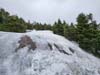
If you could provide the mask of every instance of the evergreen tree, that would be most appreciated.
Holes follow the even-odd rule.
[[[63,33],[64,37],[68,38],[68,23],[67,25],[65,21],[63,21]]]
[[[99,43],[99,38],[97,26],[99,26],[95,23],[97,22],[92,19],[93,17],[91,14],[89,15],[91,17],[87,18],[88,16],[86,16],[86,15],[82,13],[82,14],[79,15],[77,19],[77,34],[78,32],[77,39],[78,44],[79,42],[80,47],[87,51],[87,52],[92,53],[95,55],[99,53],[98,52],[99,48],[98,49]],[[91,20],[90,24],[89,21],[89,20]]]
[[[52,29],[53,29],[53,32],[60,35],[63,35],[63,30],[64,32],[63,27],[64,26],[60,19],[58,19],[58,22],[55,22]]]
[[[76,35],[77,37],[76,30],[75,26],[72,22],[68,29],[69,30],[68,35],[69,33],[68,37],[69,35],[69,40],[77,41],[76,40]]]

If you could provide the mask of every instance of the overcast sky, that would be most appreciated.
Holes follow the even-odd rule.
[[[59,17],[62,20],[66,20],[66,22],[71,23],[69,22],[73,22],[75,23],[77,15],[82,12],[87,13],[93,13],[95,19],[99,22],[100,22],[100,0],[0,0],[0,7],[4,8],[5,9],[11,13],[11,14],[20,16],[21,17],[25,19],[26,21],[29,20],[32,22],[35,21],[45,23],[45,22],[48,23],[52,23],[58,19]]]

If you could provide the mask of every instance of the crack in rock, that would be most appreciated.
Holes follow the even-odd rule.
[[[54,44],[54,45],[59,51],[60,52],[68,55],[72,55],[68,53],[64,50],[59,48],[61,47],[57,46],[59,45]]]

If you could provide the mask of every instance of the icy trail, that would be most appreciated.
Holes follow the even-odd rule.
[[[53,34],[51,31],[30,31],[32,32],[22,33],[16,33],[4,32],[0,32],[0,75],[100,75],[100,59],[98,59],[91,55],[85,52],[78,47],[79,46],[71,42],[64,38],[64,37]]]

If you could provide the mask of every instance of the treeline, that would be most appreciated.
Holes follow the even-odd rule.
[[[31,30],[35,29],[38,30],[51,30],[56,34],[58,34],[63,36],[70,40],[75,41],[79,44],[79,46],[85,50],[85,51],[90,53],[98,57],[100,57],[100,46],[99,48],[100,44],[100,24],[97,24],[95,20],[93,19],[93,15],[91,13],[87,15],[83,13],[79,14],[77,18],[77,23],[75,24],[71,23],[71,24],[66,23],[65,21],[61,21],[60,19],[52,25],[50,24],[43,24],[36,22],[34,23],[26,22],[21,18],[15,15],[10,15],[9,12],[8,12],[1,8],[0,11],[0,31],[16,32],[26,32],[26,30]]]

